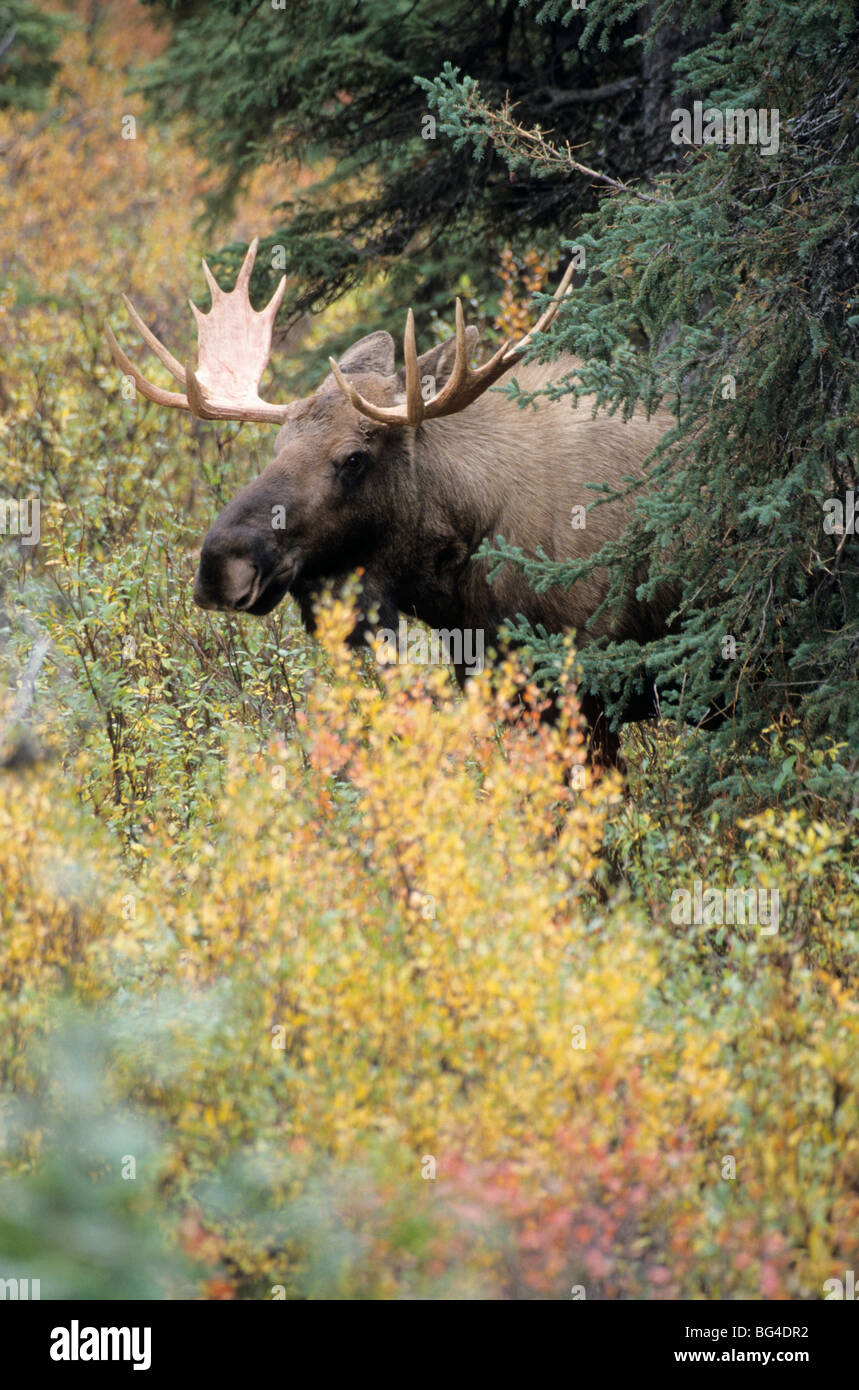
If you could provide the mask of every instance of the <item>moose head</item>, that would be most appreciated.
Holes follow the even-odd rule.
[[[395,529],[419,528],[425,504],[414,485],[416,431],[426,422],[463,412],[519,360],[530,345],[531,333],[512,345],[507,341],[477,370],[468,365],[479,338],[476,329],[465,326],[461,300],[457,300],[455,337],[418,357],[413,314],[409,309],[404,340],[405,370],[395,371],[395,343],[386,331],[360,338],[338,362],[330,358],[331,374],[310,398],[278,406],[259,399],[258,388],[270,354],[273,324],[285,290],[285,276],[265,309],[256,312],[247,294],[258,242],[253,240],[232,291],[222,291],[204,260],[203,268],[213,301],[209,314],[190,303],[198,328],[198,364],[184,368],[143,322],[128,297],[122,296],[139,335],[183,387],[184,393],[165,390],[149,382],[106,329],[114,358],[148,400],[211,420],[224,419],[280,424],[271,464],[230,502],[214,523],[203,543],[193,598],[201,607],[266,614],[290,591],[303,593],[308,583],[371,565]],[[573,274],[570,266],[555,298],[531,332],[542,332],[550,325]]]

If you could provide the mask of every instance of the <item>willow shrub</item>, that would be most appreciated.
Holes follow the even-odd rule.
[[[350,1296],[639,1297],[820,1296],[822,1280],[856,1264],[859,1022],[849,934],[856,887],[837,875],[824,828],[760,821],[735,869],[788,890],[800,869],[820,886],[813,911],[791,915],[785,932],[675,926],[667,888],[677,876],[640,848],[654,828],[632,825],[611,777],[595,783],[586,769],[574,701],[554,729],[539,723],[539,697],[511,665],[492,689],[484,676],[461,699],[443,671],[358,665],[343,643],[350,611],[340,602],[322,614],[326,662],[308,691],[295,736],[260,742],[236,728],[222,777],[205,782],[188,832],[154,819],[124,859],[112,823],[99,827],[58,764],[2,777],[0,970],[7,1105],[29,1103],[6,1155],[7,1180],[36,1190],[67,1141],[69,1091],[52,1059],[71,1007],[96,1031],[98,1061],[85,1103],[147,1133],[136,1201],[155,1212],[168,1257],[151,1293],[191,1289],[210,1297]],[[131,1141],[104,1139],[101,1167],[90,1151],[77,1214],[103,1209]],[[636,896],[598,886],[609,818],[616,854],[633,848],[652,876]],[[32,1202],[30,1241],[42,1252],[53,1243],[43,1202]],[[79,1285],[96,1288],[97,1250],[74,1265]],[[106,1202],[111,1221],[134,1230],[141,1213]]]

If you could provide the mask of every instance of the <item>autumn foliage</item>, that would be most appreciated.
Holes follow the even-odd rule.
[[[351,595],[328,599],[313,643],[286,605],[259,623],[195,610],[189,598],[198,540],[215,508],[253,468],[264,432],[195,424],[127,399],[100,337],[103,317],[128,282],[145,285],[162,311],[194,260],[195,159],[176,133],[140,129],[136,143],[117,134],[128,101],[113,71],[154,40],[145,25],[128,40],[134,5],[97,35],[69,37],[51,126],[30,114],[0,113],[0,141],[15,152],[0,182],[0,258],[8,281],[0,305],[0,423],[10,494],[42,498],[41,543],[31,550],[4,536],[0,629],[0,1107],[5,1137],[0,1176],[0,1254],[7,1277],[41,1261],[43,1297],[358,1298],[810,1298],[859,1257],[859,1008],[855,935],[859,877],[844,827],[798,810],[752,816],[739,829],[691,819],[671,762],[676,730],[629,739],[630,781],[587,769],[569,652],[569,694],[556,724],[547,724],[526,667],[510,662],[459,694],[445,669],[385,665],[347,649]],[[765,937],[752,925],[676,925],[671,894],[695,879],[779,888],[783,909],[779,933]],[[11,711],[36,634],[50,637],[24,758]]]

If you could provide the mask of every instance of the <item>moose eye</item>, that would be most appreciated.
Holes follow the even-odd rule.
[[[344,480],[355,482],[370,463],[370,455],[364,451],[353,451],[337,465],[338,471]]]

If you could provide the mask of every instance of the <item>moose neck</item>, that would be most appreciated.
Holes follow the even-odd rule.
[[[471,625],[479,621],[493,629],[500,617],[483,575],[484,568],[471,560],[483,540],[505,532],[504,523],[516,516],[516,498],[530,495],[529,454],[526,444],[528,417],[496,395],[481,398],[460,415],[427,421],[415,430],[410,475],[410,505],[405,512],[412,520],[392,560],[393,597],[399,608],[434,626]]]

